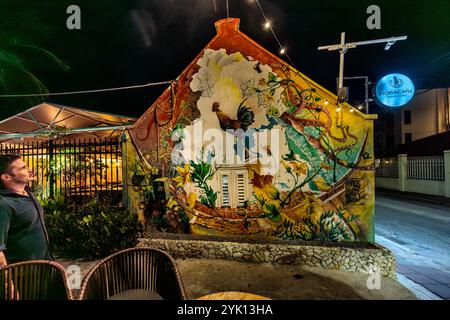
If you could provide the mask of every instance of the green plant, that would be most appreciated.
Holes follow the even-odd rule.
[[[312,234],[311,230],[308,225],[301,222],[299,223],[295,223],[289,220],[283,219],[281,223],[278,224],[276,228],[271,235],[276,237],[277,239],[284,240],[295,240],[300,239],[305,240],[309,240],[312,238]]]
[[[208,185],[207,181],[212,180],[216,172],[220,167],[215,165],[214,160],[211,164],[206,161],[204,156],[205,152],[204,146],[202,148],[201,153],[197,160],[197,163],[191,160],[190,163],[190,178],[193,183],[203,191],[199,198],[202,204],[211,208],[215,208],[215,204],[217,199],[217,193]],[[215,158],[215,153],[214,150],[211,154],[211,158]]]
[[[212,179],[214,175],[214,171],[212,165],[203,161],[197,164],[192,161],[190,162],[191,172],[191,179],[198,187],[202,189],[203,194],[200,197],[200,202],[205,205],[211,208],[215,208],[215,203],[217,199],[217,193],[213,191],[213,190],[207,183],[207,181]]]
[[[135,246],[138,238],[142,235],[143,228],[136,215],[123,208],[107,206],[101,204],[95,199],[84,206],[77,206],[66,201],[62,198],[43,200],[43,205],[45,212],[45,219],[50,241],[50,248],[56,256],[75,258],[94,258],[103,257],[113,253],[119,250]]]

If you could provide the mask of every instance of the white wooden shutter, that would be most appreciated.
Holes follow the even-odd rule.
[[[229,184],[230,176],[226,174],[222,174],[224,175],[221,175],[221,179],[220,183],[221,189],[221,197],[222,201],[221,206],[224,207],[229,207],[230,205],[230,201],[229,194],[230,194],[229,190],[230,182]]]
[[[227,169],[229,170],[219,169],[218,175],[217,182],[219,191],[218,202],[218,206],[223,207],[230,207],[232,208],[243,207],[248,199],[249,192],[248,189],[249,188],[248,175],[247,171],[239,168],[238,170],[234,169]]]
[[[245,177],[244,173],[238,173],[237,172],[236,177],[237,203],[237,207],[241,207],[244,206],[245,201],[247,200],[246,193]]]

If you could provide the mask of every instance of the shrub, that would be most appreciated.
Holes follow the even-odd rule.
[[[133,247],[137,244],[137,239],[143,234],[143,229],[142,225],[138,220],[137,216],[124,208],[102,205],[98,201],[94,200],[83,206],[79,206],[70,203],[61,198],[57,198],[43,201],[43,205],[45,212],[45,221],[50,240],[50,250],[59,257],[72,258],[97,258],[106,256],[122,249]]]

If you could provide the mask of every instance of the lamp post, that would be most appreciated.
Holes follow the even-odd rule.
[[[366,76],[354,76],[352,77],[343,77],[344,80],[358,80],[360,79],[364,80],[365,92],[365,98],[364,102],[365,106],[365,111],[367,115],[369,112],[369,102],[371,102],[374,100],[369,98],[369,86],[371,83],[368,79],[368,77]],[[339,87],[338,81],[338,78],[336,78],[336,82]]]
[[[344,56],[348,49],[352,49],[358,46],[382,43],[386,43],[385,50],[389,50],[392,45],[397,41],[406,40],[408,36],[404,36],[387,38],[371,40],[347,43],[345,41],[345,32],[341,32],[341,42],[338,44],[323,46],[318,47],[318,51],[323,50],[334,51],[339,50],[340,56],[339,72],[338,85],[338,102],[342,102],[346,101],[348,97],[347,92],[347,88],[343,88],[344,72]]]

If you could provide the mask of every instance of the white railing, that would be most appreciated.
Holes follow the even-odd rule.
[[[376,171],[377,175],[375,181],[377,187],[387,189],[397,190],[403,192],[407,192],[420,193],[445,197],[450,198],[450,150],[444,150],[444,156],[409,157],[405,154],[400,154],[394,159],[384,159],[376,160]],[[393,168],[396,163],[397,169]]]
[[[398,159],[396,158],[384,158],[386,159],[381,159],[379,164],[377,168],[376,169],[376,176],[383,177],[394,178],[398,178]]]
[[[437,156],[435,157],[408,157],[407,162],[407,178],[409,179],[426,180],[445,181],[444,157]]]

